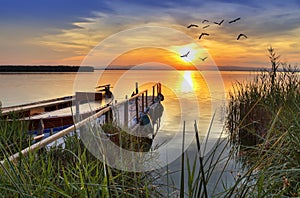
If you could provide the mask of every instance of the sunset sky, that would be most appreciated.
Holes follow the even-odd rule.
[[[159,32],[162,44],[161,49],[154,49],[150,46],[143,49],[134,49],[135,43],[141,42],[146,43],[161,42],[153,37],[153,32],[145,33],[141,39],[131,36],[110,42],[111,50],[103,57],[111,55],[118,57],[110,64],[124,66],[153,62],[180,65],[189,64],[191,59],[196,60],[198,64],[204,64],[208,65],[214,63],[219,66],[240,66],[263,67],[268,66],[267,48],[273,46],[281,56],[281,61],[296,64],[300,62],[300,0],[274,0],[270,1],[253,0],[249,1],[231,0],[204,0],[157,1],[143,0],[137,1],[129,0],[125,1],[93,0],[84,1],[80,0],[14,0],[6,1],[2,0],[0,8],[0,64],[53,65],[61,64],[66,65],[80,65],[89,52],[96,46],[100,46],[105,39],[113,36],[118,37],[117,33],[144,26],[153,26],[164,27],[176,30],[189,37],[191,41],[183,40],[178,36],[170,35],[165,32]],[[126,47],[131,50],[121,54],[115,54],[114,48]],[[241,33],[247,34],[248,38],[235,39]],[[191,51],[186,61],[179,56]],[[185,28],[191,23],[199,25],[198,28]],[[229,21],[238,17],[242,18],[235,23],[228,24]],[[209,33],[209,36],[205,36],[199,40],[199,35],[203,32]],[[219,26],[212,22],[221,22],[224,18],[224,22]],[[208,56],[207,60],[202,61],[198,58]],[[204,19],[208,19],[211,23],[202,23]],[[202,29],[209,24],[210,28]],[[202,48],[194,47],[199,44]]]

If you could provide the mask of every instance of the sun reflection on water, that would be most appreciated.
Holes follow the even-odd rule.
[[[183,74],[183,76],[181,84],[181,91],[184,93],[188,93],[193,91],[194,84],[192,76],[192,72],[190,71],[184,71]]]

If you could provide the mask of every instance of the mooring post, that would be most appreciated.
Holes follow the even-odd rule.
[[[155,84],[152,88],[152,102],[154,102],[155,94]]]
[[[142,93],[142,112],[144,112],[144,100],[145,102],[144,97],[144,93]]]
[[[148,108],[148,90],[146,90],[146,99],[145,97],[146,101],[146,108]]]
[[[76,122],[78,122],[80,118],[80,115],[79,117],[80,113],[80,107],[79,109],[80,102],[81,101],[77,100],[77,94],[76,92],[75,99],[75,106],[76,110],[75,108],[75,114]]]
[[[140,93],[139,92],[138,87],[138,82],[136,82],[136,94]]]
[[[161,90],[161,83],[157,84],[159,85],[159,93],[163,92]]]
[[[126,99],[124,105],[124,126],[126,130],[128,127],[128,104],[129,100],[128,102],[128,97],[126,94],[125,99]]]
[[[136,115],[137,123],[139,121],[138,108],[138,97],[135,98],[136,110]]]
[[[105,113],[106,123],[111,123],[112,122],[111,117],[111,113],[112,115],[111,109]]]
[[[161,94],[161,96],[162,96],[161,83],[158,83],[159,89],[159,94]],[[162,102],[160,101],[164,98],[161,98],[159,101],[160,104]]]
[[[45,129],[43,120],[41,119],[40,118],[38,125],[37,131],[37,135],[40,135],[44,133],[44,129]]]

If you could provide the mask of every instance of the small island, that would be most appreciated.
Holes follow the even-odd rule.
[[[1,66],[0,67],[0,72],[3,73],[18,73],[23,72],[32,73],[51,72],[58,72],[56,73],[63,72],[94,72],[94,68],[90,66],[66,66],[62,65],[54,66],[34,66],[16,65],[3,65]]]

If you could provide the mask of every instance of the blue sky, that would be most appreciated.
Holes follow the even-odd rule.
[[[204,47],[208,49],[218,65],[237,65],[254,66],[266,64],[266,49],[271,45],[279,50],[285,60],[292,63],[299,63],[299,40],[298,36],[300,32],[300,1],[294,0],[244,1],[232,0],[228,1],[222,0],[155,1],[145,0],[138,1],[130,0],[126,1],[78,0],[16,0],[6,1],[0,0],[0,64],[80,64],[84,56],[95,46],[105,38],[120,31],[144,25],[154,25],[174,28],[183,32],[196,39],[201,29],[189,31],[184,27],[191,23],[201,24],[202,20],[218,21],[225,19],[222,29],[204,30],[211,31],[211,36],[201,43]],[[239,33],[244,33],[248,35],[248,39],[238,44],[231,39]],[[241,16],[241,21],[231,26],[228,25],[227,21]]]

